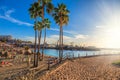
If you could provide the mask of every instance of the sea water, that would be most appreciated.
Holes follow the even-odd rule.
[[[63,50],[63,54],[64,58],[66,55],[70,55],[75,57],[82,56],[91,56],[98,55],[111,54],[120,54],[120,50],[107,50],[93,51],[88,51],[74,50]],[[59,50],[53,49],[45,49],[44,52],[44,54],[50,56],[59,57]]]

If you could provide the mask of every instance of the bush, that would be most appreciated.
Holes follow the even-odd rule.
[[[8,52],[5,52],[4,54],[4,58],[5,56],[7,59],[8,55]]]
[[[0,56],[2,56],[2,52],[0,52]]]
[[[116,61],[112,63],[113,65],[120,66],[120,61]]]
[[[28,46],[24,46],[25,50],[28,50],[30,48]]]

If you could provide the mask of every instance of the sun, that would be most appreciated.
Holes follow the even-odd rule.
[[[120,18],[120,14],[116,14],[118,13],[111,15],[109,19],[107,24],[109,25],[107,25],[105,31],[106,29],[105,33],[106,41],[106,47],[113,48],[120,48],[120,20],[119,16]]]
[[[97,39],[94,40],[100,41],[99,42],[100,44],[98,46],[106,48],[120,48],[120,12],[119,8],[120,10],[120,5],[111,3],[111,4],[108,3],[103,1],[103,2],[104,3],[99,6],[100,10],[99,15],[100,13],[100,20],[97,25],[96,28],[97,28],[96,30],[96,34],[94,35],[97,35]]]
[[[106,25],[100,26],[97,27],[99,28],[103,31],[101,32],[99,32],[102,36],[99,37],[103,39],[103,44],[102,45],[106,48],[120,48],[120,14],[114,14],[110,16],[109,17],[106,21]]]
[[[106,47],[111,48],[120,48],[120,27],[116,27],[112,26],[114,27],[110,29],[106,32],[105,37],[106,35],[106,45],[105,43]]]

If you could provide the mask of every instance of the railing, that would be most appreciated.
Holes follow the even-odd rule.
[[[70,59],[83,57],[91,57],[98,56],[102,56],[115,55],[120,55],[119,51],[118,53],[114,53],[110,54],[102,53],[98,52],[100,53],[94,53],[96,52],[91,53],[87,52],[83,54],[85,55],[80,54],[82,53],[78,53],[76,54],[78,55],[74,55],[77,53],[72,52],[66,52],[68,53],[64,53],[63,58],[64,59]]]

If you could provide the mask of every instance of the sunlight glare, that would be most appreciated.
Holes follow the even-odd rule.
[[[106,40],[107,38],[106,42],[106,46],[110,48],[120,48],[120,17],[119,19],[120,15],[120,14],[116,13],[110,16],[110,18],[112,19],[108,20],[109,26],[105,28],[107,28],[106,31]]]

